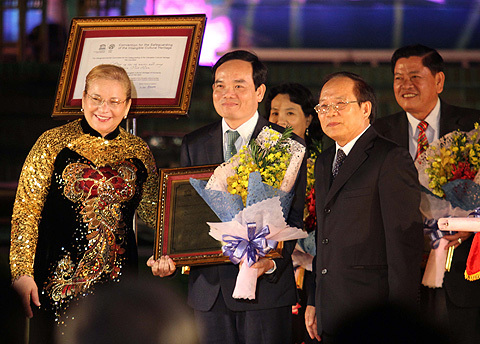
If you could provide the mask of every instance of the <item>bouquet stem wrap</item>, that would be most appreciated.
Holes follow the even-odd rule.
[[[224,222],[208,223],[210,230],[209,234],[214,238],[225,243],[222,249],[225,255],[229,256],[230,260],[235,264],[240,264],[240,269],[232,297],[239,299],[255,299],[256,284],[257,278],[257,269],[250,268],[259,258],[263,257],[271,250],[276,247],[278,241],[284,241],[307,237],[309,234],[298,228],[291,227],[285,222],[279,197],[269,198],[246,208],[237,214],[232,221]],[[256,228],[262,229],[256,233]],[[251,231],[255,227],[255,234]]]
[[[442,287],[444,275],[446,270],[447,252],[445,248],[448,242],[443,236],[453,234],[453,231],[445,231],[440,230],[437,221],[433,219],[424,220],[424,234],[428,236],[431,240],[430,244],[431,248],[422,281],[422,285],[432,288],[438,288]]]
[[[233,298],[240,298],[245,297],[249,299],[254,299],[257,279],[257,269],[250,267],[256,262],[258,257],[263,257],[271,250],[277,247],[278,242],[274,240],[269,240],[264,237],[270,233],[268,225],[264,227],[257,232],[256,223],[247,223],[248,240],[241,237],[223,234],[221,239],[226,243],[222,248],[223,254],[227,256],[235,264],[242,262],[233,294]]]

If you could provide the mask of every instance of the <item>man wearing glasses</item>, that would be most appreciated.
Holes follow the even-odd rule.
[[[370,124],[374,117],[376,100],[373,90],[359,75],[346,72],[330,74],[323,85],[316,108],[323,132],[336,142],[317,158],[315,169],[316,184],[315,188],[317,220],[317,255],[315,259],[315,286],[309,290],[309,298],[306,313],[306,325],[310,335],[327,344],[333,341],[338,329],[347,318],[367,308],[392,302],[415,309],[420,282],[420,265],[422,250],[422,224],[419,210],[420,190],[416,171],[408,151],[380,137]]]

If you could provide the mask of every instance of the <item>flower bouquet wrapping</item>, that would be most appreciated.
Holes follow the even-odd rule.
[[[313,258],[316,254],[316,238],[315,231],[317,224],[315,201],[315,192],[314,183],[315,185],[314,168],[315,162],[317,155],[320,150],[320,146],[310,153],[310,156],[307,160],[307,181],[305,202],[304,209],[304,230],[308,233],[308,237],[301,239],[299,239],[292,255],[292,259],[294,264],[294,268],[299,266],[304,268],[309,271],[312,271],[312,266]],[[303,280],[297,279],[297,286],[303,286]]]
[[[217,167],[208,182],[194,179],[189,179],[192,185],[222,222],[218,223],[209,222],[210,230],[209,234],[215,239],[223,242],[222,251],[235,264],[241,264],[232,298],[255,299],[255,294],[257,279],[257,270],[251,267],[257,260],[276,248],[278,242],[307,237],[306,233],[298,228],[290,227],[286,222],[293,196],[292,190],[305,153],[305,146],[290,138],[293,129],[287,128],[283,134],[265,126],[256,139],[242,149],[228,161]]]
[[[425,218],[425,233],[430,236],[432,249],[430,253],[422,283],[430,287],[441,287],[445,268],[449,269],[453,248],[448,253],[445,249],[447,241],[441,237],[446,234],[453,234],[454,232],[441,230],[436,221],[441,218],[450,217],[466,217],[479,205],[480,191],[480,145],[479,127],[477,123],[471,132],[462,132],[458,131],[452,132],[435,141],[419,156],[415,162],[419,175],[419,180],[424,189],[420,208]]]

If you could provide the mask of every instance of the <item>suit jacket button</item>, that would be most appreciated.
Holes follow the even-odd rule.
[[[328,238],[324,238],[322,241],[322,244],[326,244],[325,245],[329,243],[329,239]]]
[[[325,208],[324,211],[327,215],[328,214],[331,212],[330,208]]]
[[[324,269],[322,269],[321,273],[322,275],[326,275],[328,271],[325,267]]]

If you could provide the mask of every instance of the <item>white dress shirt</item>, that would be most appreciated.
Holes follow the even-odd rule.
[[[332,166],[332,173],[333,171],[333,167],[334,167],[337,155],[338,149],[342,149],[347,157],[348,155],[354,146],[357,141],[365,132],[371,125],[369,124],[360,134],[342,147],[336,141],[335,143],[336,147],[336,151]]]
[[[241,147],[249,143],[256,125],[258,121],[259,115],[257,111],[251,118],[237,128],[235,129],[231,129],[222,117],[223,147],[224,156],[227,149],[227,130],[233,130],[237,131],[240,135],[238,139],[236,140],[235,145],[237,152],[241,149]]]

